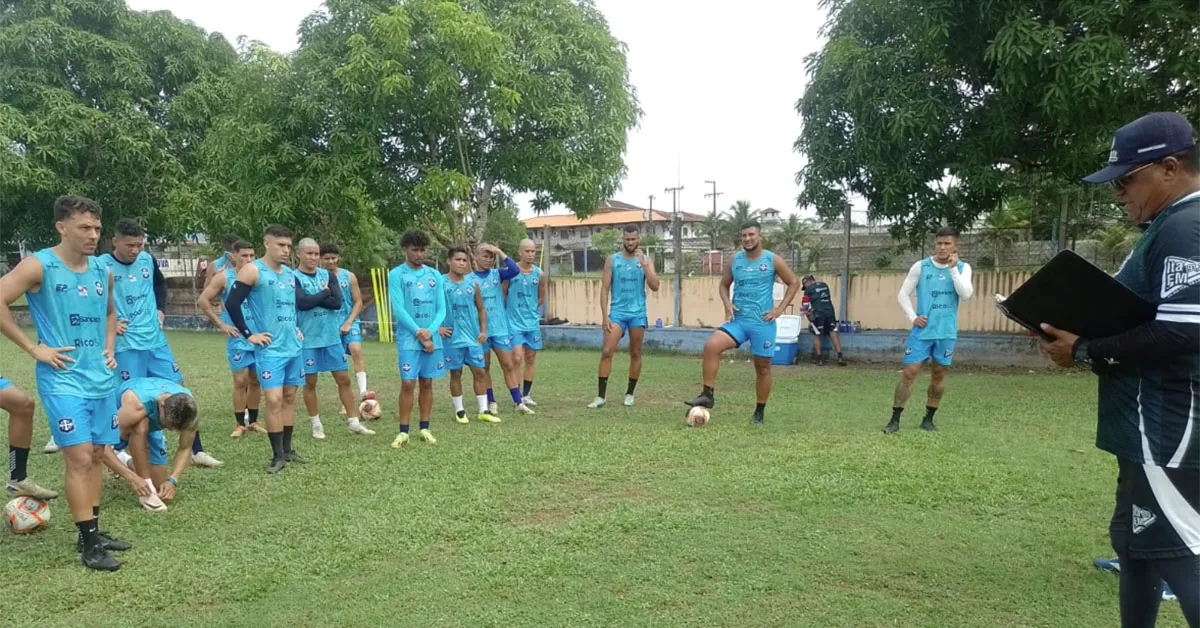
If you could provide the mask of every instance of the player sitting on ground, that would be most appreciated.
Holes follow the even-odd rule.
[[[471,369],[474,391],[478,406],[477,420],[497,424],[501,420],[488,412],[487,384],[483,345],[487,340],[488,319],[476,278],[469,274],[471,269],[470,253],[465,246],[459,245],[450,248],[447,255],[449,272],[443,276],[448,315],[439,330],[439,335],[443,338],[446,367],[450,372],[450,389],[457,422],[464,425],[469,422],[464,408],[462,389],[462,372],[464,364]]]
[[[491,353],[494,352],[501,366],[503,378],[518,412],[531,415],[535,412],[524,403],[520,386],[520,375],[513,348],[513,341],[504,300],[504,283],[520,273],[518,265],[498,247],[488,244],[481,244],[476,247],[474,258],[475,268],[474,276],[479,285],[488,320],[488,340],[484,343],[485,365],[488,387],[489,414],[495,416],[498,411],[492,388],[490,371]],[[498,269],[492,267],[499,260],[505,267]]]
[[[198,428],[198,410],[191,391],[172,381],[150,377],[123,382],[120,388],[118,419],[121,437],[129,443],[127,450],[132,462],[132,471],[125,459],[118,459],[111,452],[106,455],[106,463],[109,468],[129,481],[139,495],[139,501],[148,511],[161,512],[166,510],[165,502],[174,499],[179,481],[190,462],[192,441]],[[163,429],[180,432],[172,472],[167,472],[167,445]],[[143,490],[139,481],[143,481],[147,490]]]

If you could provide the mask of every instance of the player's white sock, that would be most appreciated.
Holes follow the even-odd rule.
[[[367,372],[356,372],[356,377],[357,383],[359,388],[360,396],[367,392]]]
[[[476,396],[480,415],[488,412],[488,405],[487,394],[477,395]]]
[[[456,413],[464,412],[464,407],[463,396],[452,396],[452,400]]]
[[[321,422],[319,414],[315,415],[310,416],[311,421],[314,423],[319,423]]]

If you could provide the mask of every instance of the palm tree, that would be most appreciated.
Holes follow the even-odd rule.
[[[982,240],[991,246],[994,257],[994,269],[1000,270],[1002,256],[1012,245],[1020,240],[1023,233],[1029,226],[1029,221],[1006,204],[1002,204],[998,209],[990,213],[986,219]]]
[[[726,220],[724,216],[715,209],[704,216],[704,220],[697,225],[698,232],[709,240],[710,250],[714,250],[718,248],[718,242],[724,239],[724,235],[726,231]]]
[[[753,210],[750,201],[744,200],[739,200],[730,207],[728,216],[726,220],[727,229],[726,233],[729,240],[736,246],[740,240],[740,232],[741,226],[758,218],[759,210]]]
[[[774,233],[772,239],[776,245],[787,248],[791,254],[793,267],[797,262],[799,253],[811,235],[808,225],[795,215],[791,215]]]
[[[1098,240],[1100,248],[1110,255],[1112,268],[1117,268],[1119,259],[1128,252],[1135,238],[1134,232],[1124,224],[1117,223],[1094,232],[1092,237]]]

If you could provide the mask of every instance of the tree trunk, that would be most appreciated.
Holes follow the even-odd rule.
[[[485,234],[490,208],[490,201],[494,190],[495,180],[490,178],[484,180],[479,194],[472,208],[473,212],[471,221],[471,226],[468,235],[474,242],[482,242]]]

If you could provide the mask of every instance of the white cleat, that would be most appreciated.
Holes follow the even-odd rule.
[[[589,409],[596,409],[601,408],[606,404],[606,399],[603,397],[596,396],[593,401],[586,406]]]
[[[132,470],[134,469],[134,464],[132,456],[125,450],[115,452],[119,462],[124,465],[128,468]]]
[[[488,407],[488,414],[495,416],[499,416],[499,407],[497,402],[493,401],[494,402],[489,402]]]
[[[204,451],[194,454],[192,459],[194,464],[201,467],[212,468],[217,468],[223,466],[225,463],[217,459]]]
[[[52,490],[40,486],[28,478],[18,481],[9,481],[7,485],[7,491],[10,496],[18,497],[25,496],[44,501],[56,498],[59,494]]]
[[[532,415],[536,413],[524,403],[516,405],[516,411],[521,414]]]
[[[376,432],[362,425],[358,419],[353,419],[348,421],[347,422],[347,428],[351,433],[361,435],[375,435]]]
[[[159,496],[155,487],[151,479],[146,478],[146,482],[150,489],[151,494],[145,497],[139,496],[139,503],[147,510],[153,512],[164,512],[168,509],[166,505]]]
[[[56,445],[52,439],[47,442],[42,451],[47,454],[51,454],[59,452],[60,448]]]
[[[538,404],[530,397],[526,396],[522,398],[524,404],[530,407],[536,407]]]
[[[317,440],[325,440],[325,434],[322,423],[319,421],[312,421],[312,437]]]
[[[630,394],[626,394],[624,398],[624,407],[633,407],[635,399],[634,400],[634,395]]]

